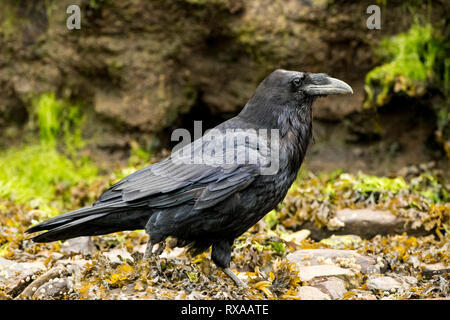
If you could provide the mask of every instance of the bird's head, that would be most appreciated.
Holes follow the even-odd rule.
[[[267,76],[261,84],[263,91],[271,91],[272,94],[279,97],[281,95],[290,100],[304,99],[308,97],[316,97],[340,94],[346,94],[353,93],[352,88],[345,82],[322,73],[308,73],[278,69]]]
[[[260,84],[242,112],[242,116],[250,116],[256,114],[261,118],[269,119],[271,115],[278,115],[287,111],[292,108],[295,109],[307,107],[310,108],[315,98],[331,95],[353,93],[352,88],[345,82],[322,73],[309,73],[277,69],[265,78]]]

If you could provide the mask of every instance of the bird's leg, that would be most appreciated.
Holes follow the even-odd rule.
[[[154,254],[159,256],[164,250],[166,245],[165,241],[163,241],[158,244],[158,248],[156,250]]]
[[[234,274],[230,268],[231,254],[231,246],[234,240],[222,240],[214,243],[212,247],[211,257],[215,264],[220,267],[227,276],[231,278],[236,285],[241,288],[247,288],[247,285]]]
[[[147,244],[144,255],[144,259],[150,259],[152,255],[153,256],[159,256],[164,250],[166,245],[164,240],[158,244],[158,246],[154,253],[153,250],[154,244],[153,242],[149,240],[147,243]]]
[[[144,256],[144,260],[150,259],[151,255],[152,257],[153,243],[149,240],[148,240],[145,251]]]
[[[223,271],[226,275],[230,277],[237,286],[241,288],[248,288],[248,286],[240,279],[235,275],[229,267],[225,268],[224,267]]]

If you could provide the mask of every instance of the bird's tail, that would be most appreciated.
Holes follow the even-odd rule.
[[[24,232],[30,233],[47,230],[47,232],[37,235],[31,239],[35,242],[49,242],[59,240],[64,240],[76,237],[83,236],[101,235],[120,231],[141,229],[144,228],[147,221],[151,214],[149,209],[127,207],[124,201],[102,205],[96,205],[75,210],[50,219],[32,227]]]

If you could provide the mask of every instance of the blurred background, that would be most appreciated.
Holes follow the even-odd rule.
[[[284,1],[202,0],[137,1],[119,0],[49,1],[2,0],[0,18],[0,196],[26,200],[36,196],[52,198],[59,189],[65,190],[91,178],[125,168],[136,168],[166,156],[175,143],[170,141],[171,132],[176,128],[193,129],[193,120],[203,120],[203,131],[237,114],[251,96],[259,82],[276,68],[325,73],[343,80],[353,87],[354,95],[318,100],[314,106],[314,142],[308,151],[304,168],[316,173],[338,170],[388,176],[404,173],[416,166],[441,168],[446,174],[450,158],[449,83],[450,68],[448,27],[450,6],[448,1],[366,1],[288,0]],[[381,9],[381,29],[367,29],[368,6],[375,4]],[[71,14],[65,11],[72,4],[78,5],[81,12],[81,29],[69,30],[66,23]]]

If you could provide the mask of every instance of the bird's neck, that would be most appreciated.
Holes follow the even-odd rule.
[[[289,174],[296,175],[304,158],[307,148],[312,137],[312,105],[314,98],[310,97],[302,101],[300,105],[295,104],[289,105],[279,105],[271,102],[269,107],[265,108],[260,101],[253,103],[250,101],[237,117],[256,128],[274,129],[278,130],[280,142],[280,150],[283,154],[283,158],[287,160],[284,168],[279,169],[289,171]]]
[[[300,167],[306,153],[309,143],[312,138],[312,101],[308,102],[303,105],[285,109],[278,118],[278,125],[281,145],[288,159],[289,159],[288,164],[289,170],[296,174]]]

